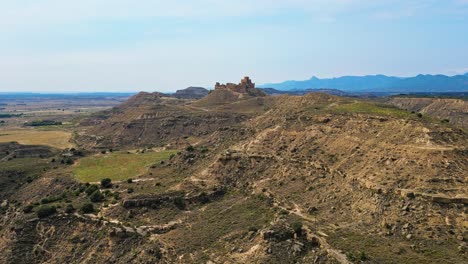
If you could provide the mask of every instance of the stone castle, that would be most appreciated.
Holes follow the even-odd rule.
[[[244,77],[239,84],[230,83],[224,84],[220,84],[218,81],[215,86],[215,90],[229,90],[240,93],[248,93],[255,90],[255,83],[252,83],[251,79],[248,77]]]

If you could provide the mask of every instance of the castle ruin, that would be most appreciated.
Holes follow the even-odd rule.
[[[255,88],[255,83],[252,83],[251,79],[248,77],[244,77],[239,84],[230,83],[224,84],[220,84],[218,81],[215,85],[215,90],[229,90],[240,93],[249,93],[249,91],[253,91]]]

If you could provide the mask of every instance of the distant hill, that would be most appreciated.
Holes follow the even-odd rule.
[[[279,90],[272,88],[259,88],[262,89],[266,94],[271,95],[281,95],[285,94],[294,95],[304,95],[310,93],[324,93],[332,95],[345,96],[351,95],[343,91],[335,89],[314,89],[294,90]]]
[[[346,92],[364,92],[401,93],[432,92],[464,92],[468,91],[468,73],[463,75],[450,76],[442,75],[418,75],[414,77],[397,77],[381,75],[355,76],[347,76],[335,78],[329,78],[321,79],[314,77],[308,80],[300,81],[291,80],[280,83],[272,83],[261,85],[262,88],[273,88],[279,90],[294,90],[317,89],[337,89]]]
[[[210,91],[202,87],[188,87],[188,88],[180,90],[178,90],[173,94],[170,95],[172,96],[181,99],[200,99],[208,95],[209,92]]]

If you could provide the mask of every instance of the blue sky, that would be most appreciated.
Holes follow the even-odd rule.
[[[225,0],[175,0],[171,1],[149,0],[0,0],[0,92],[16,91],[68,92],[91,91],[173,91],[192,85],[210,87],[216,82],[235,82],[247,74],[257,83],[279,82],[290,79],[303,80],[312,76],[325,77],[352,75],[383,74],[401,76],[409,76],[421,73],[439,73],[451,75],[468,72],[468,0]]]

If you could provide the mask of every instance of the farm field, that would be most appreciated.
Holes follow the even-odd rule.
[[[0,143],[17,141],[19,144],[28,145],[43,145],[61,149],[70,148],[74,146],[70,141],[72,135],[70,132],[62,131],[45,131],[34,129],[18,129],[16,130],[0,130]]]
[[[150,166],[166,159],[177,152],[173,150],[163,150],[165,151],[140,153],[115,152],[106,154],[100,154],[80,159],[78,163],[74,166],[73,173],[78,180],[82,182],[97,182],[104,178],[109,178],[115,181],[119,181],[126,180],[130,178],[135,178],[146,172]]]

